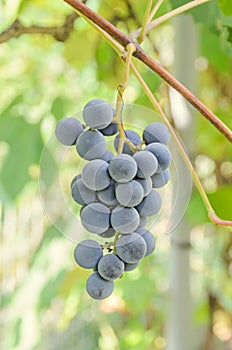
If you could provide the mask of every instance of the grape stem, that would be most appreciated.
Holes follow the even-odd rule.
[[[123,83],[118,86],[118,92],[117,96],[116,107],[115,120],[118,126],[119,134],[119,140],[117,153],[120,154],[122,153],[124,142],[128,141],[127,140],[125,132],[123,126],[122,114],[123,106],[123,94],[125,90],[128,83],[130,70],[130,66],[133,53],[136,51],[136,47],[134,44],[130,43],[126,46],[126,50],[124,53],[122,57],[125,61],[126,65],[125,75]]]
[[[131,36],[134,40],[138,37],[138,42],[140,42],[139,39],[141,35],[142,32],[144,36],[149,33],[152,29],[164,22],[174,17],[179,14],[181,14],[195,7],[207,2],[212,1],[210,0],[194,0],[177,8],[169,12],[150,22],[150,21],[154,15],[150,16],[148,20],[148,22],[145,28],[143,27],[140,28],[135,31],[131,34]]]
[[[141,85],[146,94],[154,107],[158,110],[161,116],[168,128],[178,148],[183,159],[191,174],[195,184],[200,194],[208,213],[208,217],[213,224],[226,227],[230,231],[232,231],[232,221],[219,218],[212,207],[200,180],[188,156],[183,147],[181,142],[163,110],[161,106],[138,71],[133,63],[131,63],[131,68],[135,76]]]
[[[113,250],[115,255],[116,253],[116,244],[120,234],[119,232],[115,232],[114,243],[113,242],[114,249]]]
[[[137,146],[134,145],[133,142],[128,139],[126,139],[125,143],[127,144],[132,152],[135,153],[140,150],[141,150],[141,144]]]
[[[148,19],[148,23],[151,22],[152,18],[153,18],[160,7],[162,5],[163,1],[164,0],[158,0],[150,14]]]
[[[153,1],[154,0],[148,0],[147,3],[146,11],[145,12],[143,25],[140,31],[138,38],[138,42],[141,44],[144,40],[146,34],[146,30],[149,19],[150,14]]]

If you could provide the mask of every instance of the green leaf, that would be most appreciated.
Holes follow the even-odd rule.
[[[209,221],[206,209],[204,205],[201,197],[198,191],[194,191],[192,195],[191,200],[189,203],[188,208],[187,206],[186,216],[189,222],[193,225],[198,225]]]
[[[220,187],[216,192],[208,195],[210,201],[217,215],[224,219],[232,220],[232,200],[231,202],[232,194],[232,189],[231,185],[224,186]]]
[[[7,0],[5,3],[4,12],[4,16],[7,22],[12,21],[18,16],[18,15],[20,11],[22,3],[26,0]]]
[[[222,15],[216,0],[213,0],[207,3],[203,4],[202,4],[184,13],[189,14],[191,14],[193,17],[196,23],[200,23],[210,30],[215,33],[220,33],[220,31],[218,26],[221,20]],[[187,0],[170,0],[170,1],[174,8],[176,8],[185,4],[189,3],[189,1]]]
[[[225,25],[224,27],[226,28],[228,33],[227,40],[228,42],[232,43],[232,27]]]
[[[18,319],[15,319],[13,326],[12,336],[12,340],[11,338],[13,348],[16,348],[19,343],[20,339],[22,324],[22,319],[20,318],[16,318]]]
[[[32,256],[31,255],[30,268],[31,268],[34,266],[41,266],[41,261],[44,260],[43,255],[44,254],[46,254],[47,249],[52,240],[55,239],[59,238],[59,233],[55,228],[54,226],[50,226],[44,234],[39,244],[38,245],[36,250]]]
[[[62,270],[52,279],[45,285],[40,294],[38,304],[38,308],[39,310],[48,308],[49,306],[50,308],[53,299],[56,295],[59,290],[66,275],[66,271],[64,270]]]
[[[207,324],[208,323],[210,319],[209,312],[209,306],[207,302],[208,301],[205,301],[203,302],[197,306],[194,312],[194,320],[198,326]]]
[[[209,62],[209,64],[215,68],[219,71],[223,72],[227,72],[228,70],[228,57],[227,53],[223,50],[221,39],[219,36],[215,35],[204,27],[201,30],[200,40],[199,41],[201,49],[201,54],[207,58]]]
[[[183,5],[189,2],[188,0],[170,0],[170,2],[172,6],[174,9]]]
[[[45,148],[44,148],[42,157],[43,161],[40,162],[40,180],[45,184],[48,189],[50,185],[51,185],[55,178],[58,173],[58,166],[54,159],[54,157],[51,153],[49,149]]]
[[[218,0],[219,5],[221,10],[224,14],[230,16],[228,15],[232,15],[232,1],[230,0]]]
[[[70,36],[70,37],[65,44],[64,51],[64,57],[70,64],[79,69],[86,65],[86,63],[91,63],[91,59],[92,59],[96,44],[96,32],[90,27],[92,30],[91,35],[88,35],[88,31],[82,28],[77,28],[77,31],[73,31]],[[88,44],[86,46],[86,40],[88,40]],[[81,25],[80,24],[79,21],[77,24]]]
[[[210,30],[212,32],[215,34],[219,34],[220,32],[219,23],[221,22],[221,18],[222,16],[216,0],[211,0],[213,1],[208,2],[190,10],[189,12],[193,17],[196,23],[200,23]]]
[[[53,102],[52,106],[51,107],[51,112],[55,117],[56,119],[60,119],[64,117],[64,105],[65,101],[60,97],[58,96]]]
[[[119,65],[117,68],[118,61],[117,57],[112,49],[108,43],[104,40],[100,40],[97,46],[96,51],[96,60],[98,67],[97,73],[97,77],[99,81],[106,81],[110,83],[112,83],[112,75],[115,75],[116,70],[118,75],[119,74],[121,70]],[[111,72],[111,74],[108,73]]]
[[[38,164],[43,145],[40,133],[40,124],[28,124],[22,117],[10,118],[10,112],[5,114],[0,121],[0,138],[9,144],[10,148],[8,155],[5,160],[0,177],[0,181],[6,195],[11,199],[15,199],[26,184],[30,179],[29,171],[29,166],[34,163]]]

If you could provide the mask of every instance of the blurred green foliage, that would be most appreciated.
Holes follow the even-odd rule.
[[[84,104],[91,98],[102,98],[111,102],[115,101],[117,89],[123,76],[123,64],[106,42],[82,19],[76,19],[74,30],[65,43],[57,42],[48,35],[24,35],[17,39],[13,39],[0,45],[0,171],[1,226],[2,232],[3,265],[1,270],[2,286],[2,319],[6,324],[2,343],[5,350],[75,349],[86,350],[109,349],[158,350],[166,348],[165,328],[169,307],[169,284],[167,270],[170,242],[170,237],[157,235],[157,253],[143,262],[139,268],[116,282],[116,292],[109,301],[94,302],[85,294],[85,282],[88,272],[76,267],[72,258],[73,242],[65,239],[47,219],[40,204],[38,185],[39,163],[42,151],[54,130],[57,120],[80,112]],[[206,212],[198,193],[194,190],[185,218],[192,227],[191,242],[191,280],[194,300],[193,319],[196,329],[204,335],[211,329],[217,350],[224,349],[231,340],[232,309],[231,261],[232,251],[232,239],[226,230],[213,227],[208,221]],[[231,41],[226,32],[232,28],[230,1],[220,0],[221,13],[215,0],[190,12],[196,20],[199,37],[199,56],[195,67],[191,67],[199,77],[199,98],[228,125],[232,128],[232,79],[231,75],[232,59]],[[201,116],[196,116],[196,142],[194,156],[199,173],[209,159],[213,166],[211,171],[209,166],[200,176],[212,203],[219,215],[231,219],[232,207],[232,148],[221,134]],[[1,0],[0,5],[0,30],[5,30],[18,16],[25,25],[57,26],[63,23],[66,15],[73,10],[63,2],[49,2],[40,0],[22,1]],[[127,33],[141,26],[147,1],[127,1],[91,0],[87,4]],[[132,76],[125,102],[151,107],[150,103],[136,80]],[[159,77],[138,63],[142,76],[160,99],[167,99],[164,85]],[[148,53],[159,60],[160,48],[159,37],[167,32],[173,23],[169,22],[155,29],[151,40],[145,42]],[[45,164],[47,186],[52,186],[56,175],[54,155],[48,152]],[[165,2],[158,11],[158,15],[189,1],[170,0]],[[67,164],[69,173],[75,174],[78,166],[76,158],[69,157]],[[196,348],[205,349],[205,337],[197,337]],[[147,122],[143,119],[129,120],[142,128]]]

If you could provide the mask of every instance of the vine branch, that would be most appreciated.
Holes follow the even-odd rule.
[[[11,25],[11,26],[0,34],[0,44],[5,42],[13,38],[17,38],[22,35],[25,34],[45,34],[53,36],[57,41],[61,41],[62,42],[66,41],[69,37],[73,29],[75,20],[80,16],[75,12],[72,12],[74,13],[69,14],[66,18],[63,25],[58,27],[48,27],[32,25],[33,26],[25,26],[21,23],[19,19],[16,19]]]
[[[176,79],[164,68],[157,62],[144,52],[140,45],[132,40],[132,39],[120,31],[114,26],[105,19],[93,11],[84,4],[78,0],[63,0],[67,3],[76,9],[80,15],[83,15],[107,33],[115,40],[121,44],[125,49],[128,44],[132,43],[136,46],[136,50],[133,54],[134,58],[135,57],[156,73],[171,86],[176,90],[191,104],[207,119],[232,143],[232,131],[211,111],[194,95],[182,84]]]
[[[118,86],[118,91],[116,105],[116,112],[115,119],[117,123],[119,132],[118,154],[121,154],[123,150],[123,146],[125,141],[126,141],[126,137],[122,122],[122,118],[123,100],[123,94],[126,88],[129,78],[130,66],[133,53],[136,49],[136,47],[132,44],[128,44],[126,48],[126,53],[125,51],[126,56],[125,58],[126,68],[124,80],[122,84]]]
[[[146,13],[145,11],[144,21],[143,25],[139,34],[138,41],[140,43],[142,43],[144,40],[146,34],[146,30],[149,19],[149,16],[150,14],[153,1],[154,0],[148,0],[147,2]]]

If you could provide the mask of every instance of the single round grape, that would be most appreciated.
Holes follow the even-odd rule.
[[[136,263],[145,256],[146,250],[146,244],[144,239],[138,234],[134,232],[131,233],[127,235],[120,236],[116,244],[116,252],[119,257],[124,261],[127,263]]]
[[[115,233],[115,230],[111,227],[104,232],[99,234],[100,237],[109,238],[114,237]]]
[[[106,150],[106,142],[103,135],[97,130],[86,130],[80,134],[77,140],[76,145],[76,149],[78,154],[83,158],[87,160],[91,160],[95,159],[100,158],[102,157]]]
[[[118,232],[122,234],[128,234],[134,231],[139,225],[140,220],[139,215],[135,208],[130,208],[119,206],[116,207],[116,208],[112,210],[111,217],[111,224],[114,229]]]
[[[155,249],[156,243],[155,238],[151,232],[146,229],[142,228],[138,228],[137,230],[136,228],[136,233],[137,233],[145,240],[146,246],[146,252],[145,256],[152,254]]]
[[[81,222],[85,229],[92,233],[97,233],[97,234],[105,232],[110,226],[110,212],[109,208],[104,205],[100,203],[92,203],[84,207],[80,214]]]
[[[108,281],[104,279],[100,276],[98,272],[93,272],[88,278],[86,282],[86,289],[89,295],[94,299],[101,300],[106,298],[110,296],[112,293],[114,289],[114,281]]]
[[[160,209],[162,205],[162,200],[160,195],[157,191],[153,189],[143,200],[137,207],[136,205],[136,210],[138,211],[141,216],[146,216],[144,217],[156,215]]]
[[[61,119],[57,125],[55,130],[55,134],[59,142],[65,145],[69,146],[74,145],[78,137],[83,131],[84,130],[82,125],[79,120],[76,119],[71,117],[72,118],[65,118]]]
[[[151,152],[147,151],[139,151],[133,155],[133,157],[137,164],[138,169],[137,172],[136,176],[140,178],[147,178],[154,174],[157,171],[158,167],[158,162],[156,158]]]
[[[96,267],[99,261],[103,255],[103,252],[101,247],[98,242],[90,239],[89,240],[85,240],[77,244],[77,245],[74,251],[74,258],[77,264],[82,267],[87,269]]]
[[[86,187],[82,179],[80,177],[73,185],[71,188],[71,192],[73,200],[79,204],[84,205],[92,203],[96,201],[97,199],[96,192]]]
[[[115,188],[115,192],[117,200],[122,206],[129,207],[133,207],[139,204],[143,199],[144,195],[144,191],[142,185],[138,182],[134,180],[131,181],[126,183],[118,183]]]
[[[115,181],[113,180],[111,180],[110,185],[106,188],[100,191],[97,191],[97,196],[100,202],[108,206],[114,206],[118,205],[118,202],[116,198],[115,191]]]
[[[170,139],[170,135],[168,129],[163,123],[155,122],[150,124],[145,128],[145,129],[143,133],[143,140],[144,140],[146,144],[157,142],[161,143],[166,144],[168,143]]]
[[[139,135],[135,132],[131,130],[125,130],[125,134],[128,140],[132,142],[134,146],[138,146],[142,141]],[[126,143],[124,143],[122,153],[127,154],[132,156],[133,154],[133,152],[130,148]],[[114,143],[114,147],[117,152],[118,150],[118,148],[120,136],[119,133],[115,138]]]
[[[152,187],[155,188],[160,188],[164,186],[168,183],[170,176],[170,172],[168,168],[163,171],[159,173],[154,174],[151,178],[152,182]]]
[[[95,99],[90,101],[84,106],[83,113],[83,118],[87,125],[91,128],[100,129],[98,130],[103,129],[107,127],[112,121],[113,115],[113,110],[112,108],[106,101],[98,99]]]
[[[130,156],[126,154],[119,154],[112,158],[109,164],[109,172],[112,178],[116,181],[120,183],[124,183],[128,182],[133,179],[137,172],[137,165],[134,159]]]
[[[116,122],[112,122],[105,128],[100,130],[104,136],[110,136],[115,135],[118,131],[118,126]]]
[[[170,152],[166,146],[164,144],[156,142],[157,143],[152,143],[147,146],[146,146],[145,150],[148,151],[149,151],[154,154],[158,161],[159,167],[157,171],[158,172],[159,172],[166,169],[170,165],[172,157]]]
[[[148,222],[148,218],[143,216],[140,216],[140,218],[139,229],[141,227],[145,227],[146,226]],[[136,230],[137,232],[137,229]]]
[[[123,273],[124,268],[124,264],[122,260],[114,254],[108,254],[104,256],[99,260],[97,268],[99,273],[101,277],[107,280],[114,280],[120,277]]]
[[[103,160],[99,159],[94,159],[87,163],[84,167],[82,171],[82,179],[85,185],[89,188],[95,191],[101,190],[106,188],[110,185],[111,179],[108,172],[109,164]]]
[[[144,196],[146,196],[151,192],[152,188],[152,181],[150,177],[146,178],[147,179],[142,179],[135,177],[134,179],[142,185],[144,192]]]
[[[81,178],[81,174],[78,174],[72,179],[70,187],[72,188],[73,185],[77,180]]]
[[[108,150],[104,151],[106,152],[101,156],[101,159],[106,161],[107,162],[108,162],[116,155],[112,154],[114,153]]]
[[[131,271],[138,267],[139,263],[139,262],[132,263],[128,263],[124,262],[124,271],[126,272]]]

